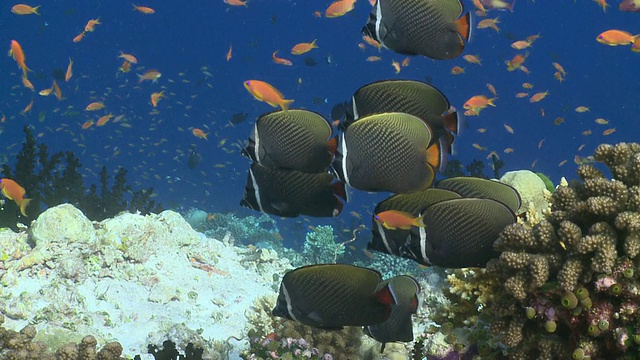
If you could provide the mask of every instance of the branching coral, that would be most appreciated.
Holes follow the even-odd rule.
[[[640,323],[638,319],[638,301],[640,297],[640,279],[638,265],[640,249],[640,144],[620,144],[614,145],[599,145],[593,157],[607,166],[614,178],[609,179],[592,164],[580,165],[578,172],[580,180],[558,187],[551,197],[551,209],[544,220],[530,229],[518,224],[507,226],[494,247],[503,253],[487,265],[487,273],[503,285],[495,289],[494,301],[483,312],[491,324],[492,331],[507,347],[508,356],[515,359],[598,358],[620,358],[638,351],[640,347]]]

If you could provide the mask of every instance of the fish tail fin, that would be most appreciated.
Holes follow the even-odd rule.
[[[461,125],[464,121],[464,115],[460,112],[454,111],[450,113],[443,116],[443,123],[444,127],[452,133],[457,135],[461,129]]]
[[[327,144],[328,146],[328,150],[333,156],[336,153],[338,144],[338,138],[339,137],[335,136],[329,140]]]
[[[21,214],[26,217],[27,216],[26,211],[27,206],[30,202],[33,199],[23,199],[23,200],[20,205],[19,204]]]
[[[34,7],[32,11],[33,11],[34,14],[39,15],[41,14],[38,11],[38,10],[41,6],[42,5],[37,5],[39,6]]]
[[[516,2],[516,0],[513,0],[507,7],[508,10],[513,13],[515,4]]]
[[[295,101],[292,99],[283,99],[280,105],[282,109],[283,110],[285,111],[289,109],[289,105]]]
[[[317,39],[314,39],[311,43],[311,48],[319,48],[316,44]]]
[[[343,181],[338,181],[331,185],[334,194],[348,202],[349,200],[348,193],[346,187],[346,186]]]
[[[493,97],[495,98],[488,99],[487,104],[491,106],[496,107],[495,102],[498,98],[497,97]]]
[[[468,42],[470,38],[471,32],[471,17],[469,12],[462,17],[456,20],[455,23],[456,31]]]
[[[136,74],[138,77],[138,83],[142,83],[144,80],[142,75],[138,74]]]
[[[436,169],[440,168],[441,160],[441,154],[440,143],[433,143],[433,144],[429,146],[426,150],[426,162]]]
[[[417,217],[413,219],[414,223],[412,225],[416,227],[420,227],[422,228],[426,227],[425,223],[424,222],[424,217],[420,215],[417,216]]]

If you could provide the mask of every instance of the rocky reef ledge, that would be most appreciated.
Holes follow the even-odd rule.
[[[91,222],[81,211],[69,204],[63,204],[44,211],[29,228],[17,233],[7,229],[0,229],[0,314],[5,316],[5,329],[18,331],[32,324],[37,331],[36,339],[55,349],[68,342],[80,343],[85,335],[93,335],[100,346],[117,341],[123,346],[122,357],[131,358],[139,353],[145,359],[153,359],[147,354],[148,345],[162,346],[163,341],[170,340],[183,350],[189,342],[204,350],[204,358],[237,358],[234,354],[247,347],[245,335],[248,322],[245,312],[257,298],[276,291],[279,278],[290,266],[288,259],[280,259],[273,250],[235,247],[228,236],[221,240],[211,239],[195,231],[178,213],[171,211],[148,215],[124,213],[101,222]]]

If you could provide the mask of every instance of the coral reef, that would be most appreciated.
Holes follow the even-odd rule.
[[[334,263],[345,253],[345,243],[336,243],[333,227],[329,225],[322,225],[314,228],[306,234],[302,255],[308,260],[303,264],[318,263]]]
[[[27,217],[21,216],[17,206],[12,202],[5,202],[0,213],[0,227],[9,227],[17,231],[16,223],[20,222],[27,225],[42,212],[41,206],[50,207],[64,203],[69,203],[79,208],[91,219],[99,221],[125,210],[144,213],[157,212],[161,211],[161,206],[151,199],[152,188],[134,191],[126,184],[126,170],[121,168],[117,170],[113,185],[109,188],[109,176],[105,166],[100,173],[100,192],[95,184],[86,189],[80,170],[82,166],[78,158],[70,151],[54,153],[50,155],[47,146],[43,144],[38,144],[29,127],[25,126],[25,141],[21,150],[17,155],[14,170],[7,164],[2,164],[2,177],[16,180],[26,191],[27,197],[32,199],[27,209]]]
[[[490,288],[493,294],[478,310],[478,319],[490,323],[491,331],[505,347],[503,351],[510,359],[585,359],[633,357],[640,348],[640,324],[638,320],[638,301],[640,297],[640,275],[638,269],[640,249],[640,143],[622,143],[615,145],[602,144],[595,150],[594,159],[604,163],[612,175],[611,180],[592,164],[583,164],[578,169],[579,180],[570,181],[566,186],[559,186],[550,198],[550,209],[544,219],[530,229],[521,224],[511,225],[504,229],[494,247],[502,252],[499,258],[488,262],[486,273],[494,281]],[[499,346],[490,343],[485,345],[498,351]],[[456,316],[454,326],[464,326]],[[454,287],[467,286],[455,282]]]
[[[26,359],[49,360],[124,360],[125,358],[121,357],[123,350],[122,344],[115,342],[111,342],[104,344],[100,350],[97,350],[98,341],[91,335],[85,336],[77,343],[72,342],[61,344],[56,348],[49,350],[47,344],[36,340],[38,333],[34,325],[27,325],[19,331],[6,330],[4,327],[0,327],[0,358],[6,360],[19,360]],[[0,325],[4,323],[5,317],[0,314]]]
[[[93,335],[99,343],[116,340],[124,347],[123,356],[131,357],[145,352],[149,344],[160,347],[164,341],[171,340],[183,354],[189,343],[204,350],[204,359],[222,359],[239,355],[239,350],[248,347],[245,328],[249,325],[243,311],[259,296],[276,293],[278,279],[291,265],[271,250],[260,255],[259,260],[240,262],[247,256],[247,249],[233,246],[229,239],[215,240],[195,232],[179,214],[171,211],[147,215],[124,213],[100,222],[92,222],[78,209],[68,203],[47,209],[41,214],[29,230],[16,233],[6,230],[0,232],[0,313],[6,317],[5,328],[15,330],[31,323],[38,328],[38,341],[60,343],[56,339],[75,342],[79,341],[78,333]]]

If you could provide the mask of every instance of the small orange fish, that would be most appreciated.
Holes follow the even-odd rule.
[[[68,82],[71,78],[73,74],[72,68],[73,64],[73,62],[71,58],[69,58],[69,62],[65,75],[65,82]]]
[[[84,31],[82,32],[75,37],[73,38],[73,42],[76,43],[80,42],[84,37],[85,36],[85,32]]]
[[[517,54],[510,60],[504,62],[507,64],[507,70],[509,71],[513,71],[517,69],[522,66],[529,54],[527,51],[524,55],[522,54]]]
[[[39,5],[35,7],[30,6],[25,4],[17,4],[12,7],[11,12],[18,15],[27,15],[34,14],[39,15],[38,10],[41,6]]]
[[[613,30],[608,30],[598,35],[596,39],[599,43],[605,44],[611,46],[626,45],[630,45],[634,43],[640,36],[640,35],[633,35],[630,33],[625,31],[612,29]]]
[[[29,79],[25,76],[22,76],[22,80],[23,86],[24,86],[32,91],[35,91],[35,89],[33,85]]]
[[[96,121],[96,126],[100,127],[106,125],[106,124],[113,116],[112,114],[108,114],[99,118],[97,122]]]
[[[101,25],[100,18],[98,17],[97,19],[93,19],[89,20],[85,26],[84,32],[92,32],[95,30],[95,26],[97,25]]]
[[[542,100],[549,94],[548,91],[543,91],[545,92],[539,92],[533,95],[529,100],[530,103],[534,103],[538,102]]]
[[[224,4],[225,3],[232,6],[241,6],[248,7],[248,6],[246,1],[236,0],[224,0]]]
[[[366,61],[369,62],[373,62],[380,61],[382,58],[379,56],[370,56],[366,58]]]
[[[361,38],[369,45],[375,47],[379,50],[377,51],[381,51],[382,45],[376,40],[367,35],[365,35]]]
[[[54,90],[54,94],[58,100],[59,101],[61,101],[63,97],[62,98],[62,93],[60,88],[55,80],[54,79],[52,86]]]
[[[337,0],[330,4],[328,8],[325,11],[325,17],[330,18],[340,17],[353,10],[356,0]]]
[[[576,107],[575,111],[579,113],[582,113],[590,111],[590,108],[586,106],[580,106]]]
[[[422,217],[414,217],[410,214],[406,212],[395,210],[389,210],[376,214],[374,218],[376,222],[380,224],[387,229],[391,230],[400,229],[409,230],[412,226],[419,227],[425,227]]]
[[[590,136],[592,134],[592,130],[591,129],[587,129],[589,130],[586,130],[582,132],[582,136]]]
[[[104,108],[106,106],[101,102],[93,102],[89,104],[88,104],[85,109],[87,111],[94,111],[99,110]]]
[[[159,91],[161,92],[155,92],[151,94],[150,100],[153,106],[153,107],[157,107],[157,105],[160,99],[164,97],[164,91]]]
[[[602,135],[607,136],[613,134],[616,130],[616,128],[609,128],[611,129],[607,129],[602,132]]]
[[[609,121],[603,118],[599,118],[595,119],[595,121],[596,123],[601,125],[605,125],[609,123]]]
[[[25,199],[24,196],[26,192],[24,188],[19,185],[18,183],[13,180],[5,178],[1,178],[0,181],[0,188],[3,194],[6,198],[15,202],[18,206],[22,215],[26,217],[26,208],[31,199]]]
[[[192,131],[192,134],[197,137],[203,139],[208,140],[207,137],[209,133],[205,133],[202,129],[196,128],[195,127]]]
[[[28,105],[21,111],[22,115],[25,115],[31,111],[34,103],[34,102],[33,98]]]
[[[530,93],[522,92],[518,92],[520,93],[516,93],[515,97],[518,98],[523,98],[528,96],[529,94]]]
[[[483,95],[477,95],[470,98],[464,103],[463,108],[468,110],[469,109],[480,110],[486,108],[487,106],[491,106],[496,107],[495,103],[494,103],[497,98],[489,98]]]
[[[142,74],[143,75],[138,74],[139,83],[141,83],[144,81],[150,81],[154,83],[160,78],[162,74],[159,71],[155,70],[149,70]]]
[[[506,131],[510,133],[510,134],[514,134],[514,130],[513,129],[510,125],[506,124],[503,124],[504,127]]]
[[[410,63],[410,59],[411,58],[407,57],[401,62],[401,66],[404,67],[408,67]]]
[[[11,40],[10,48],[9,52],[9,56],[12,56],[18,65],[23,71],[23,75],[26,76],[28,71],[31,71],[27,66],[25,62],[26,60],[23,50],[20,44],[15,40]]]
[[[268,83],[263,81],[257,80],[246,80],[243,84],[246,89],[255,99],[265,102],[274,107],[280,106],[283,110],[287,110],[288,106],[295,100],[289,100],[285,99],[282,93]]]
[[[531,42],[524,40],[519,40],[521,41],[516,41],[511,44],[511,47],[517,50],[522,50],[531,47]]]
[[[310,51],[315,48],[319,48],[316,44],[317,39],[315,39],[310,43],[299,43],[294,46],[291,50],[291,54],[296,55],[301,55],[306,53]]]
[[[39,95],[44,96],[48,96],[53,92],[54,88],[52,87],[50,88],[41,90],[39,93]]]
[[[152,8],[144,6],[138,6],[134,4],[133,3],[133,8],[134,10],[144,14],[155,14],[155,10]]]
[[[233,49],[231,43],[228,50],[228,52],[226,54],[226,60],[227,62],[231,60],[232,56],[232,51]]]
[[[463,59],[469,63],[471,63],[481,65],[481,59],[476,55],[472,55],[468,54],[463,56]]]
[[[459,66],[454,66],[450,71],[450,73],[454,75],[458,75],[464,73],[465,71],[465,69]]]
[[[522,86],[525,89],[533,89],[534,85],[530,83],[526,82],[527,83],[523,83]]]
[[[554,125],[556,125],[556,126],[561,124],[564,123],[564,119],[563,117],[559,117],[554,120]]]
[[[288,59],[277,57],[278,50],[276,50],[272,55],[272,59],[274,63],[281,65],[287,66],[291,66],[293,65],[292,61],[291,61]]]
[[[87,121],[81,125],[82,130],[86,130],[90,128],[94,123],[93,120],[89,120]]]
[[[122,65],[121,65],[119,69],[121,72],[128,73],[130,71],[131,67],[131,63],[129,61],[125,60]]]
[[[494,18],[496,19],[484,19],[480,21],[477,25],[477,28],[480,29],[490,28],[495,30],[497,32],[501,31],[500,30],[497,25],[497,24],[501,22],[499,21],[499,17]]]
[[[401,69],[401,64],[396,61],[392,61],[391,65],[395,70],[395,74],[396,74],[400,73]]]
[[[497,96],[497,92],[495,88],[491,83],[487,83],[486,86],[491,93],[495,96]]]
[[[553,62],[552,64],[557,71],[561,73],[562,76],[566,76],[567,74],[565,70],[562,66],[562,65],[556,62]]]
[[[125,54],[127,53],[120,52],[120,54],[118,57],[123,59],[128,62],[133,64],[137,64],[138,63],[138,59],[134,56],[130,54]]]
[[[592,0],[602,7],[604,13],[605,11],[606,13],[606,8],[610,6],[606,1],[607,0]]]

